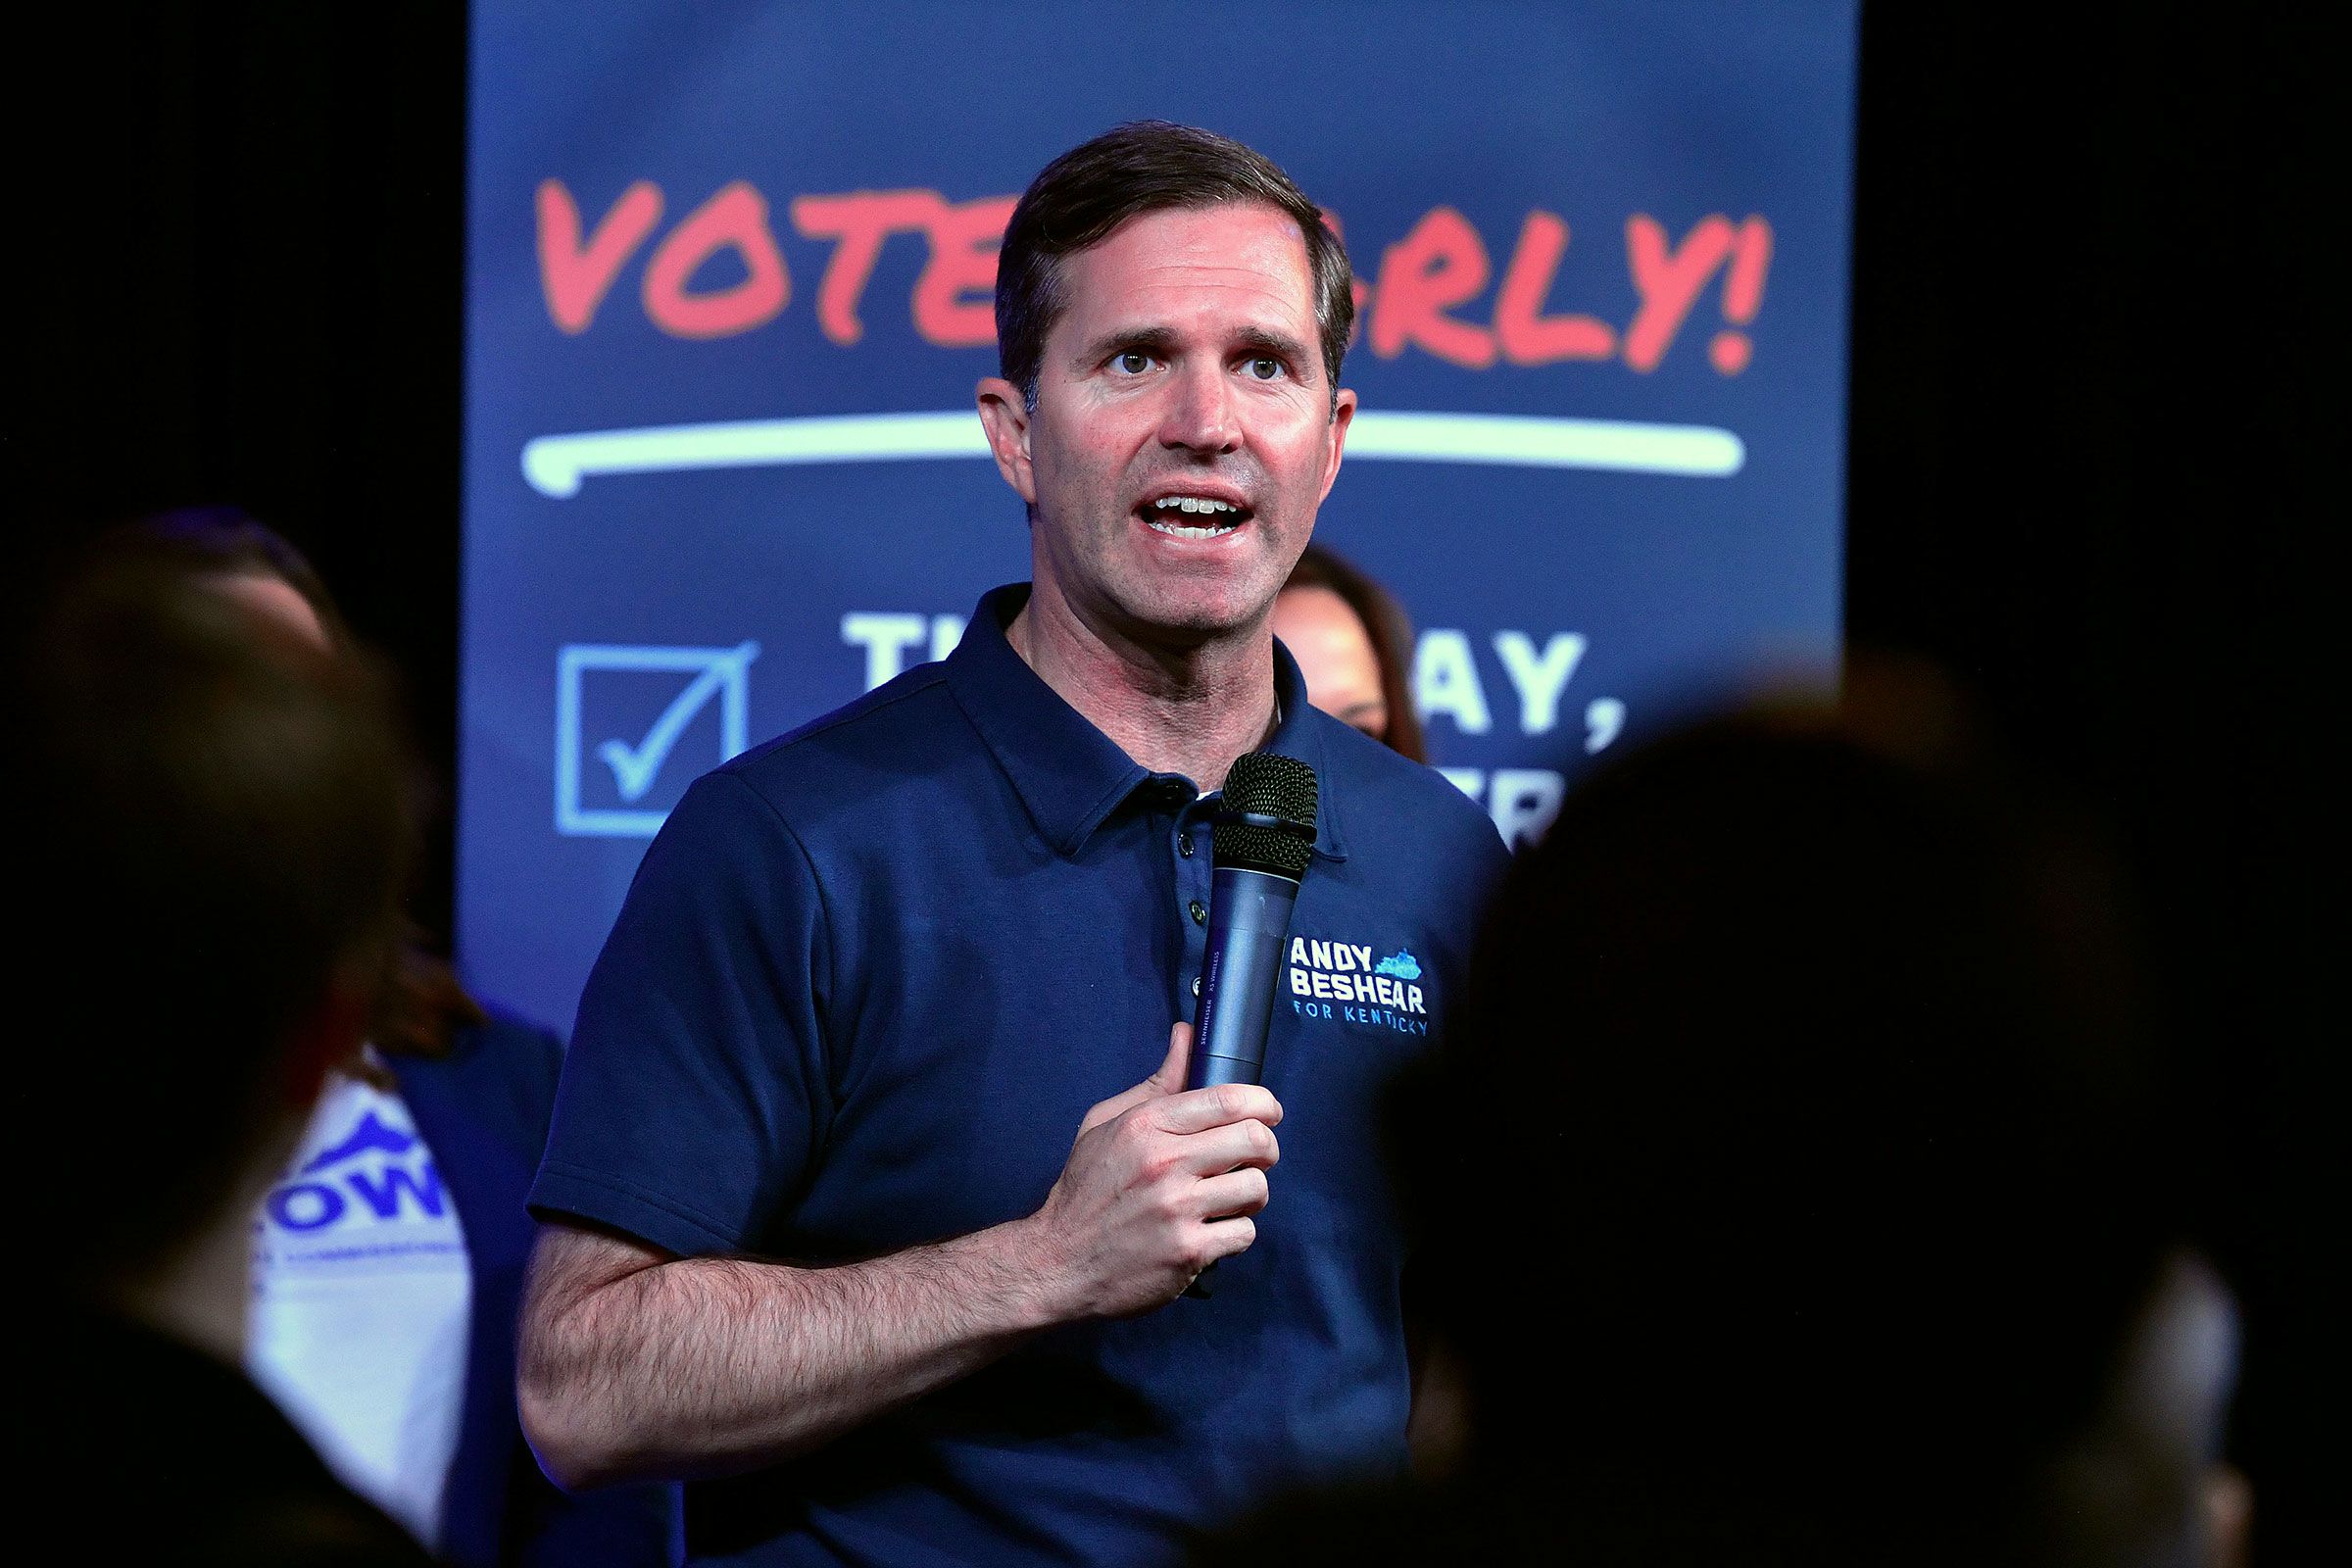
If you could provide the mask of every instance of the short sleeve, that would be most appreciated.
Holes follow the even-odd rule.
[[[650,846],[585,989],[559,1087],[549,1142],[529,1201],[535,1215],[582,1219],[614,1228],[682,1256],[754,1249],[797,1192],[822,1140],[831,1105],[822,1025],[830,956],[819,886],[808,854],[780,815],[740,778],[722,771],[696,782]]]

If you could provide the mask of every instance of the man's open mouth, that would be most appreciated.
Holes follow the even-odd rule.
[[[1251,513],[1244,506],[1219,498],[1179,493],[1161,497],[1141,506],[1137,513],[1152,530],[1176,538],[1206,539],[1229,533],[1248,520]]]

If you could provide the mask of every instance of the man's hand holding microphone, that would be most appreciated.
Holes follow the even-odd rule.
[[[1061,1304],[1067,1317],[1116,1317],[1149,1311],[1174,1300],[1202,1269],[1252,1245],[1255,1214],[1268,1204],[1268,1173],[1280,1156],[1275,1131],[1284,1111],[1270,1091],[1257,1084],[1230,1083],[1191,1090],[1184,1089],[1194,1030],[1179,1022],[1161,1066],[1139,1085],[1094,1105],[1083,1118],[1070,1155],[1041,1209],[1028,1220],[1039,1284],[1069,1297]]]

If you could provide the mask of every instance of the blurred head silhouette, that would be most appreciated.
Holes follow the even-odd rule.
[[[2137,993],[2111,883],[2086,839],[1965,756],[1939,692],[1914,683],[1894,702],[1865,679],[1843,717],[1792,708],[1706,723],[1615,761],[1576,790],[1545,841],[1520,858],[1492,909],[1444,1057],[1402,1088],[1417,1127],[1437,1116],[1461,1136],[1398,1144],[1428,1310],[1468,1367],[1475,1475],[1559,1540],[1633,1561],[2169,1563],[2199,1560],[2203,1468],[2213,1460],[2234,1342],[2228,1295],[2184,1250],[2180,1160],[2155,1138]]]
[[[103,539],[98,556],[119,570],[134,568],[228,598],[255,612],[254,624],[364,662],[368,658],[320,574],[293,543],[238,507],[212,504],[156,514],[118,528]],[[451,1051],[461,1029],[484,1022],[484,1013],[420,927],[410,921],[397,962],[395,983],[383,989],[368,1027],[368,1042],[380,1054],[440,1056]],[[392,1080],[380,1064],[357,1061],[354,1073],[386,1088]],[[423,787],[418,774],[419,795],[437,804],[441,792]]]
[[[157,514],[113,531],[101,544],[102,558],[127,569],[133,563],[159,575],[181,574],[194,583],[235,598],[280,626],[324,649],[349,648],[353,640],[325,583],[303,553],[287,539],[237,507],[204,505]]]
[[[413,842],[410,763],[379,680],[364,661],[279,607],[215,589],[154,552],[107,546],[66,572],[11,657],[22,760],[9,786],[27,877],[19,957],[35,1021],[28,1057],[29,1101],[53,1138],[86,1140],[71,1166],[76,1217],[53,1237],[68,1286],[153,1314],[162,1281],[229,1227],[241,1238],[258,1192],[285,1155],[327,1072],[354,1055],[399,942],[397,900]]]

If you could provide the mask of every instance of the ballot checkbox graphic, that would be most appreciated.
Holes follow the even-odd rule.
[[[760,645],[749,641],[730,648],[572,644],[559,652],[556,753],[556,828],[561,835],[588,837],[651,837],[693,778],[743,752],[748,744],[749,670]]]

